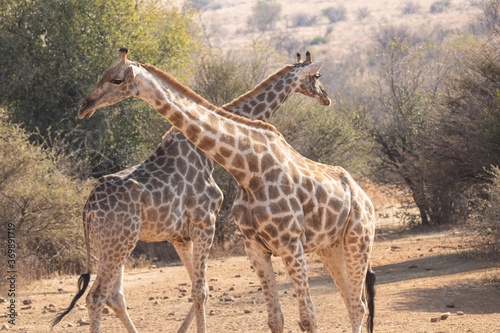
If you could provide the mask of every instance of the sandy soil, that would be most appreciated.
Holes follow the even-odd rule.
[[[500,287],[490,280],[500,274],[500,268],[489,267],[469,254],[467,230],[452,230],[428,232],[391,232],[380,230],[375,244],[372,263],[377,276],[375,330],[382,332],[500,332]],[[267,332],[265,305],[256,276],[245,256],[222,258],[210,258],[208,275],[211,297],[207,306],[207,323],[209,332]],[[191,305],[189,297],[190,285],[184,268],[179,265],[169,265],[152,269],[134,269],[125,273],[125,292],[131,317],[140,332],[176,332]],[[50,309],[58,310],[67,307],[76,291],[77,276],[63,276],[58,278],[38,281],[21,288],[19,302],[28,299],[32,302],[28,309],[20,309],[16,322],[8,331],[15,332],[49,332],[49,322],[56,316]],[[311,289],[316,308],[319,332],[350,332],[350,327],[343,301],[330,277],[315,254],[308,256]],[[281,303],[285,318],[285,332],[299,332],[297,303],[292,286],[279,259],[274,260]],[[78,320],[88,321],[88,314],[82,299],[76,307],[53,331],[88,332],[88,326],[79,326]],[[102,332],[126,332],[114,312],[103,314]],[[447,312],[451,314],[446,320],[431,323],[431,319]],[[0,327],[8,319],[0,317]],[[195,332],[194,324],[189,332]]]

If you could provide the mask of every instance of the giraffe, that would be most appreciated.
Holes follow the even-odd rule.
[[[177,129],[173,128],[167,132],[154,152],[142,163],[114,174],[102,177],[95,186],[84,207],[83,216],[88,256],[90,249],[89,235],[91,234],[100,256],[98,276],[88,300],[92,332],[98,332],[101,311],[105,301],[114,310],[129,332],[137,332],[127,312],[123,292],[123,262],[128,258],[138,239],[149,242],[168,241],[174,245],[193,282],[193,306],[178,332],[186,332],[196,314],[199,332],[205,332],[204,304],[206,297],[205,275],[208,253],[213,240],[215,220],[223,199],[222,193],[211,176],[216,163],[197,148]],[[268,120],[290,95],[297,92],[316,99],[322,104],[327,105],[331,103],[319,80],[320,74],[302,75],[303,69],[313,62],[308,51],[304,63],[298,53],[296,65],[286,65],[249,92],[222,107],[226,110],[251,119]],[[53,325],[60,321],[71,309],[78,298],[82,296],[89,282],[90,275],[86,272],[79,281],[80,290],[69,308],[54,320]],[[298,85],[291,86],[296,76],[300,76]],[[105,291],[111,288],[108,296]],[[114,266],[111,271],[107,266]]]
[[[283,332],[284,324],[272,265],[271,256],[281,257],[297,295],[301,328],[308,332],[316,332],[316,315],[309,288],[305,253],[314,252],[320,257],[336,284],[346,306],[353,332],[361,332],[364,316],[368,307],[367,329],[372,333],[373,329],[375,275],[369,265],[375,230],[374,206],[366,194],[347,171],[340,167],[326,165],[309,160],[296,152],[273,126],[259,121],[253,121],[227,112],[214,106],[177,81],[173,77],[150,65],[132,62],[127,59],[127,49],[121,49],[118,61],[112,68],[107,69],[101,79],[85,99],[78,112],[79,118],[90,117],[96,109],[116,103],[126,98],[134,96],[145,100],[196,146],[228,171],[238,183],[238,193],[232,208],[232,215],[244,238],[245,249],[260,281],[268,312],[268,325],[272,332]],[[303,69],[304,76],[318,71],[322,63],[315,62]]]

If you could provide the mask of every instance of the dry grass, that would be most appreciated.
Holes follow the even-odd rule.
[[[360,50],[372,45],[377,35],[388,26],[406,26],[415,31],[431,31],[439,27],[453,30],[465,27],[481,10],[477,7],[473,7],[466,1],[453,1],[445,12],[434,14],[429,13],[431,7],[435,0],[418,0],[421,10],[403,16],[401,9],[402,1],[369,1],[355,0],[343,3],[346,11],[344,20],[333,23],[325,16],[321,14],[322,10],[332,6],[332,3],[319,0],[302,1],[298,0],[290,1],[281,1],[282,7],[281,18],[274,27],[265,32],[264,36],[291,34],[298,41],[310,41],[318,35],[325,35],[328,30],[333,30],[326,44],[320,44],[310,47],[318,55],[333,55],[337,56],[351,54],[353,50]],[[219,0],[216,6],[211,6],[202,15],[204,22],[209,22],[209,28],[212,33],[212,42],[225,51],[238,51],[252,44],[252,40],[262,36],[261,31],[253,31],[248,28],[247,23],[248,16],[252,13],[251,9],[255,1],[251,0],[234,1],[230,0]],[[298,14],[317,17],[316,24],[309,26],[290,26],[290,19]],[[359,8],[370,14],[359,19]]]

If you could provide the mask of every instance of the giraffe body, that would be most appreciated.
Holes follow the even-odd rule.
[[[370,268],[370,255],[373,243],[375,226],[373,205],[367,196],[344,169],[325,165],[307,159],[296,152],[273,126],[260,122],[251,121],[219,109],[192,92],[167,74],[150,65],[134,64],[126,59],[126,51],[122,50],[117,64],[105,72],[102,78],[83,103],[79,111],[79,118],[90,116],[98,108],[115,103],[127,97],[136,96],[145,100],[200,149],[226,169],[238,181],[239,191],[232,211],[233,216],[245,239],[245,249],[259,278],[268,309],[268,324],[272,332],[282,332],[284,325],[271,260],[273,254],[282,258],[295,289],[299,303],[300,325],[306,332],[316,332],[316,316],[309,289],[305,256],[306,251],[314,251],[319,255],[332,276],[343,298],[348,311],[353,333],[360,333],[367,305],[370,310],[368,321],[369,332],[373,329],[374,274]],[[305,76],[317,71],[322,64],[313,63],[302,70],[301,75]]]
[[[153,154],[140,164],[114,174],[101,177],[92,191],[82,211],[88,251],[90,255],[89,236],[93,241],[100,260],[96,280],[87,297],[92,332],[99,332],[101,311],[105,303],[115,311],[129,332],[137,332],[127,312],[123,292],[123,266],[139,239],[147,242],[168,241],[172,243],[187,269],[193,284],[193,307],[179,330],[185,332],[196,315],[197,321],[197,332],[206,331],[204,305],[207,298],[206,277],[206,260],[213,240],[216,216],[222,203],[223,195],[213,179],[212,174],[215,162],[195,146],[177,129],[173,128],[164,135],[162,141]],[[254,119],[267,120],[291,94],[298,92],[317,99],[320,103],[328,105],[330,101],[319,80],[319,74],[302,77],[299,82],[293,81],[300,69],[308,65],[308,61],[294,65],[288,65],[269,77],[253,90],[225,106],[226,110]],[[71,307],[57,318],[56,323],[70,310]],[[130,67],[122,73],[132,74]]]

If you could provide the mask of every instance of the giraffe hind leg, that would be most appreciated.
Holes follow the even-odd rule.
[[[124,294],[123,293],[123,279],[124,269],[123,265],[107,299],[106,304],[111,307],[116,314],[122,322],[126,328],[128,333],[136,333],[137,331],[132,321],[131,320],[127,311]]]
[[[363,254],[360,248],[356,245],[346,246],[340,244],[337,246],[333,245],[332,247],[323,249],[317,252],[333,279],[345,303],[349,316],[353,333],[361,333],[362,322],[368,305],[370,309],[370,314],[373,314],[373,295],[374,290],[373,286],[374,282],[374,275],[371,271],[366,275],[369,268],[367,260],[368,255],[367,251]],[[373,317],[368,318],[369,331],[373,330]],[[365,296],[365,291],[368,291],[368,300]]]

